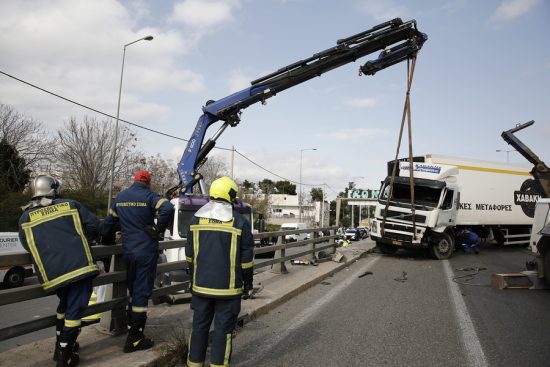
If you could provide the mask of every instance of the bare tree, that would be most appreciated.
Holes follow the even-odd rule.
[[[0,104],[0,141],[4,140],[10,145],[14,147],[25,161],[25,168],[36,171],[40,163],[46,161],[51,160],[51,139],[43,128],[42,124],[16,111],[12,106],[4,104]]]
[[[200,167],[199,172],[203,175],[203,179],[207,190],[215,179],[223,176],[228,175],[228,171],[226,163],[221,159],[214,156],[210,156],[204,164]]]
[[[165,160],[158,154],[155,156],[146,156],[142,154],[139,154],[135,156],[133,164],[131,165],[132,169],[128,173],[131,177],[137,169],[145,170],[151,173],[152,177],[151,189],[157,193],[164,194],[166,190],[172,187],[178,183],[179,179],[177,171],[177,165],[171,160]]]
[[[78,189],[87,189],[97,194],[104,192],[109,181],[111,172],[111,156],[115,133],[115,125],[107,120],[99,122],[96,118],[85,117],[81,123],[77,122],[76,118],[71,117],[70,121],[62,128],[58,130],[57,136],[55,156],[58,166],[58,170],[61,174],[65,185],[69,188]],[[120,186],[119,177],[127,168],[134,158],[135,143],[137,139],[135,133],[123,125],[118,132],[114,174],[115,184]]]

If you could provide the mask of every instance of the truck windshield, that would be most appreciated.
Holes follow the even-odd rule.
[[[441,194],[442,188],[440,188],[418,185],[415,182],[414,190],[415,204],[422,207],[424,209],[437,207]],[[394,183],[394,187],[391,202],[407,204],[411,203],[411,198],[410,185],[402,183]],[[389,184],[384,184],[380,197],[380,202],[384,204],[389,193]]]

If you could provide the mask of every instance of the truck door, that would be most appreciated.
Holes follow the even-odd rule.
[[[450,226],[454,225],[456,220],[457,206],[457,200],[455,200],[455,193],[458,194],[456,190],[446,187],[443,193],[443,198],[439,207],[439,213],[438,217],[437,226]]]

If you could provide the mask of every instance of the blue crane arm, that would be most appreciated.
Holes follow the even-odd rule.
[[[235,126],[239,123],[241,111],[249,106],[258,102],[262,102],[282,91],[321,75],[326,72],[352,62],[367,55],[383,50],[376,60],[368,62],[359,68],[362,74],[373,75],[378,71],[414,56],[421,48],[423,44],[427,39],[427,35],[418,31],[414,20],[404,22],[399,18],[378,25],[368,30],[338,41],[336,46],[320,52],[306,59],[296,62],[251,82],[251,87],[245,89],[218,100],[207,102],[203,109],[203,115],[200,117],[178,165],[178,172],[181,182],[179,186],[182,193],[190,193],[193,187],[201,178],[198,170],[205,160],[209,152],[214,148],[216,139],[220,136],[227,126]],[[206,131],[211,125],[220,120],[225,122],[213,137],[203,144]]]

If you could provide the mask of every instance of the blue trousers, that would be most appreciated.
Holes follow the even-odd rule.
[[[241,299],[223,299],[209,298],[192,295],[191,308],[194,312],[193,317],[192,333],[189,339],[189,349],[188,366],[202,365],[205,359],[208,343],[209,332],[212,321],[214,320],[214,329],[212,337],[210,361],[211,365],[224,366],[228,366],[231,358],[232,338],[232,333],[236,325],[241,306]]]
[[[129,314],[133,320],[139,320],[147,317],[147,311],[148,301],[151,296],[156,272],[158,253],[136,255],[134,254],[124,254],[127,274],[127,286],[130,294],[131,300],[128,306]]]
[[[69,335],[78,335],[81,324],[82,316],[88,305],[92,292],[92,278],[89,277],[67,285],[57,290],[56,293],[59,299],[59,303],[57,309],[57,317],[58,321],[64,320],[63,333]]]

